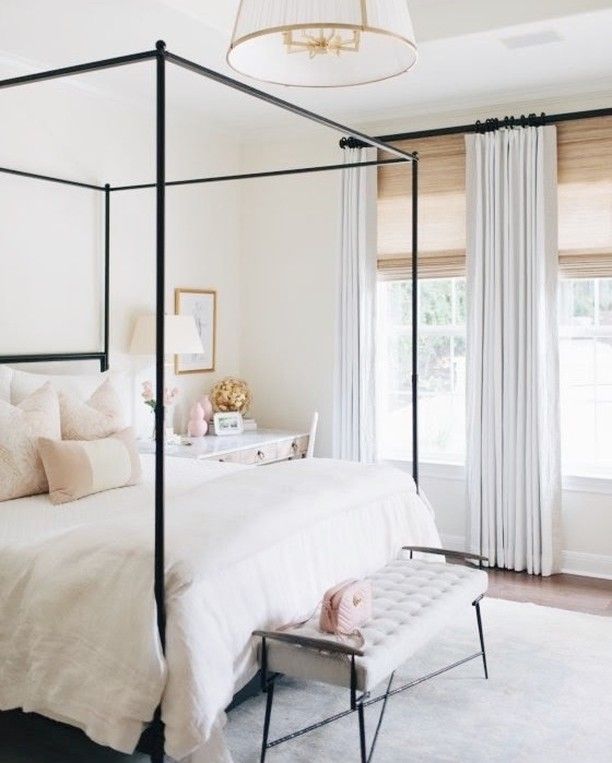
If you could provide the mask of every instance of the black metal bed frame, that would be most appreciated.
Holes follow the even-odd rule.
[[[0,173],[97,191],[104,194],[104,285],[103,308],[103,349],[89,352],[70,352],[0,355],[0,364],[60,361],[98,361],[103,372],[109,368],[110,306],[110,227],[111,193],[154,188],[156,193],[156,399],[163,400],[164,382],[165,238],[165,193],[167,187],[324,172],[402,162],[411,164],[412,216],[412,303],[413,323],[412,327],[413,471],[414,478],[418,485],[417,347],[418,311],[416,295],[418,272],[418,154],[404,151],[339,123],[179,56],[167,50],[164,42],[160,40],[152,50],[79,64],[1,80],[0,90],[149,61],[156,64],[156,182],[116,186],[89,183],[0,166]],[[393,158],[367,161],[178,180],[166,180],[166,66],[168,62],[208,79],[355,139],[362,144],[390,154]],[[164,573],[165,550],[164,545],[164,431],[163,406],[157,406],[155,412],[155,516],[154,589],[159,637],[164,653],[166,642],[166,623]],[[153,749],[150,754],[152,763],[163,763],[165,756],[165,737],[160,704],[157,708],[149,731]]]

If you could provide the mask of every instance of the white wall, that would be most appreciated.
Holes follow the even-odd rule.
[[[244,320],[242,329],[241,371],[253,388],[255,417],[265,425],[308,428],[313,411],[320,411],[317,453],[328,456],[331,452],[337,262],[339,234],[339,173],[327,173],[250,181],[242,185],[242,296]],[[335,134],[325,131],[312,139],[259,145],[256,152],[246,153],[245,166],[250,169],[293,167],[342,161]]]
[[[321,412],[321,436],[318,443],[318,455],[331,455],[332,407],[338,228],[339,173],[273,183],[269,189],[254,185],[243,189],[243,250],[242,254],[244,319],[242,338],[242,368],[245,376],[254,386],[257,418],[281,426],[298,426],[306,421],[315,407]],[[612,575],[612,494],[592,492],[588,489],[563,490],[564,567],[572,571]],[[586,95],[579,98],[543,97],[536,102],[500,104],[448,114],[425,114],[360,126],[373,135],[475,122],[477,118],[544,111],[554,113],[609,106],[609,98],[602,94]],[[423,475],[422,483],[434,506],[441,534],[452,544],[463,547],[465,516],[465,482],[461,470],[447,469],[432,476]],[[258,135],[257,151],[248,153],[259,168],[267,162],[289,161],[298,149],[305,161],[339,161],[336,136],[332,133],[310,139],[303,135],[298,141],[279,140],[264,145]]]
[[[0,281],[0,348],[2,353],[85,351],[101,348],[101,303],[103,196],[95,192],[0,175],[0,252],[3,260]],[[108,101],[89,91],[53,82],[3,92],[3,109],[0,124],[0,165],[92,182],[120,184],[154,179],[154,114],[121,101]],[[218,289],[217,373],[183,376],[177,381],[182,392],[175,423],[182,426],[185,408],[220,376],[239,373],[240,312],[239,267],[238,185],[176,187],[167,191],[167,312],[174,312],[173,293],[175,286]],[[147,361],[126,356],[134,320],[139,313],[154,310],[155,238],[155,192],[151,190],[111,194],[111,368],[137,368],[140,379],[153,376]],[[169,178],[200,176],[230,170],[236,166],[236,143],[231,139],[176,120],[169,114],[167,130],[167,174]],[[140,400],[136,402],[144,428],[149,429],[151,416]]]

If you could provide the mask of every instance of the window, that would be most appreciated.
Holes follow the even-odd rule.
[[[425,461],[448,463],[463,463],[465,450],[465,324],[466,320],[465,277],[424,279],[419,285],[419,436],[420,458]],[[394,280],[380,280],[378,286],[378,333],[377,342],[378,364],[378,437],[379,457],[383,459],[410,460],[412,447],[411,364],[412,343],[411,338],[411,281],[407,279]]]
[[[562,279],[560,283],[559,305],[561,421],[563,473],[588,476],[609,476],[612,468],[612,278]]]
[[[612,476],[612,117],[600,117],[558,124],[559,257],[561,277],[559,291],[560,375],[562,461],[564,473],[579,476]]]
[[[419,152],[419,454],[422,461],[445,463],[463,463],[465,450],[465,254],[466,243],[465,143],[463,134],[403,141],[397,145],[405,150]],[[410,167],[390,164],[378,168],[378,298],[377,385],[378,393],[377,416],[379,457],[385,459],[410,460],[412,456],[411,273],[411,188]]]
[[[568,475],[612,476],[612,116],[562,122],[557,127],[558,150],[560,357],[561,427],[563,470]],[[465,151],[463,134],[402,141],[397,146],[419,153],[419,295],[419,372],[420,376],[419,433],[420,455],[424,462],[463,463],[465,451]],[[378,263],[379,283],[378,370],[378,442],[380,458],[411,459],[411,185],[406,165],[393,164],[378,167]]]

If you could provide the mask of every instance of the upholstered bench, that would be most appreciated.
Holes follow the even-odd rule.
[[[373,591],[373,618],[360,630],[364,642],[359,648],[353,639],[340,639],[322,634],[318,627],[318,613],[299,627],[278,631],[256,631],[253,635],[261,639],[259,654],[262,673],[262,688],[267,694],[261,757],[263,763],[268,749],[354,712],[358,711],[361,757],[362,763],[371,760],[388,698],[417,684],[476,658],[482,658],[485,676],[488,677],[481,617],[479,604],[487,588],[487,575],[483,569],[411,558],[415,551],[482,562],[482,558],[475,555],[430,548],[406,547],[411,557],[397,559],[369,577]],[[270,742],[268,740],[275,680],[282,675],[321,682],[350,689],[350,706],[348,710]],[[480,650],[441,669],[396,688],[391,688],[395,671],[437,634],[451,620],[460,608],[472,604],[476,611]],[[366,744],[363,708],[380,700],[383,704],[375,734],[369,752]],[[389,684],[383,694],[372,698],[371,693],[376,686],[387,679]]]

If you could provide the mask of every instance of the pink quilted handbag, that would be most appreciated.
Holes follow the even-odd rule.
[[[320,618],[320,629],[325,632],[340,635],[352,635],[372,617],[372,587],[370,581],[353,579],[345,581],[333,587],[326,592],[323,599]]]

